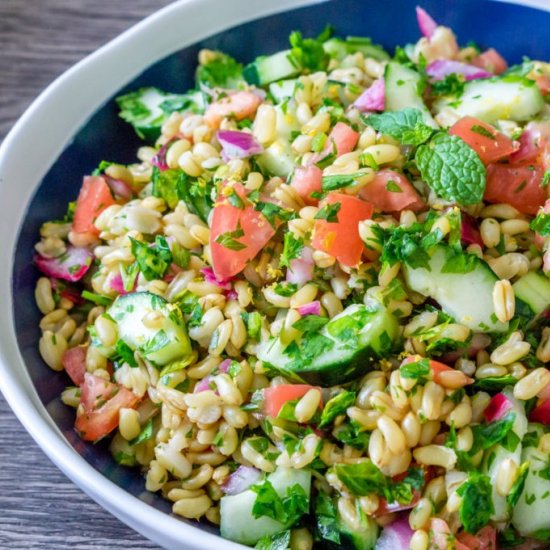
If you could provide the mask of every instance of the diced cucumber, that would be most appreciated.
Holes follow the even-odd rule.
[[[324,349],[312,349],[308,344],[314,341],[310,335],[306,334],[300,343],[302,349],[307,348],[308,358],[290,356],[285,353],[287,346],[281,342],[280,338],[272,338],[259,345],[258,358],[270,365],[290,378],[324,386],[344,383],[360,376],[370,369],[374,361],[389,353],[399,334],[397,319],[384,308],[370,309],[361,304],[355,304],[348,307],[341,313],[329,321],[320,331],[321,336],[326,338]]]
[[[444,312],[450,315],[459,323],[463,324],[474,331],[495,332],[505,332],[508,328],[508,323],[502,323],[496,318],[492,295],[494,285],[498,278],[484,261],[476,258],[474,270],[464,273],[449,273],[443,272],[447,260],[446,249],[442,246],[438,246],[433,249],[428,268],[412,268],[404,264],[403,269],[406,282],[410,289],[421,294],[432,298],[438,302]]]
[[[516,281],[513,286],[516,299],[526,304],[534,315],[538,315],[547,310],[550,306],[550,280],[544,275],[537,272],[531,271]]]
[[[374,519],[359,511],[359,527],[353,527],[348,524],[338,511],[337,516],[337,523],[340,533],[340,543],[339,548],[346,550],[372,550],[375,548],[379,533],[379,527]]]
[[[191,346],[182,316],[177,306],[169,303],[161,297],[149,292],[136,292],[119,296],[109,309],[108,313],[117,324],[119,336],[132,350],[139,350],[146,359],[158,365],[163,366],[173,361],[186,358],[191,352]],[[159,316],[154,324],[154,328],[144,323],[145,317],[154,312]]]
[[[544,108],[544,100],[535,82],[519,76],[505,76],[479,80],[473,80],[465,84],[464,91],[460,97],[445,97],[436,101],[433,106],[436,112],[440,112],[445,108],[451,108],[459,117],[472,116],[489,123],[493,123],[499,120],[513,120],[518,122],[531,120]]]
[[[437,129],[438,126],[432,117],[419,92],[420,76],[417,72],[405,66],[395,62],[389,62],[386,67],[384,76],[385,86],[385,107],[386,111],[398,111],[407,108],[416,108],[422,112],[425,124]]]
[[[273,82],[296,76],[300,73],[300,67],[296,65],[291,61],[290,54],[290,50],[284,50],[268,56],[262,56],[258,57],[251,63],[244,67],[243,71],[243,75],[249,84],[260,86],[264,86]]]
[[[153,87],[148,87],[116,98],[120,111],[119,116],[133,126],[139,137],[150,142],[154,142],[159,137],[162,124],[166,121],[172,112],[189,110],[198,113],[204,112],[205,106],[204,95],[199,91],[193,91],[183,95],[167,93]]]
[[[278,176],[284,178],[288,178],[289,174],[294,170],[296,154],[294,154],[288,141],[279,139],[267,147],[264,152],[257,156],[256,159],[261,168],[270,175]]]
[[[269,85],[269,91],[271,95],[276,103],[281,103],[288,99],[293,97],[297,81],[296,79],[288,79],[284,80],[280,80]]]
[[[348,55],[353,54],[357,52],[361,52],[365,58],[372,58],[382,62],[390,59],[389,55],[381,46],[373,44],[370,39],[366,38],[349,36],[345,40],[340,38],[332,38],[324,42],[323,47],[326,52],[333,58],[340,60],[344,59]]]
[[[285,525],[267,516],[255,518],[252,512],[257,493],[249,489],[235,495],[222,497],[220,501],[220,529],[222,537],[246,545],[254,545],[264,536],[269,536],[285,529]],[[279,496],[284,499],[289,488],[297,484],[301,486],[309,499],[311,488],[311,474],[308,470],[285,468],[280,467],[271,474],[267,478]]]
[[[530,462],[529,470],[525,480],[524,488],[514,509],[511,522],[521,535],[544,539],[548,540],[550,532],[550,514],[548,513],[550,501],[550,481],[548,472],[550,471],[550,456],[535,446],[524,447],[521,460]],[[535,430],[542,433],[541,425],[529,425],[529,432],[535,426]]]
[[[490,476],[492,488],[492,497],[494,508],[494,514],[490,517],[494,522],[507,521],[510,519],[511,509],[507,502],[506,497],[499,494],[497,490],[497,481],[500,465],[507,459],[511,459],[519,466],[521,462],[522,446],[519,441],[514,449],[507,449],[499,443],[486,451],[485,458],[483,467],[484,473]],[[523,404],[514,398],[512,388],[508,387],[503,390],[504,395],[506,395],[512,406],[507,414],[512,413],[516,414],[512,430],[518,436],[521,441],[527,430],[528,423],[525,413]]]

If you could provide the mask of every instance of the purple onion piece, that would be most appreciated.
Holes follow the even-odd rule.
[[[429,64],[426,70],[427,74],[431,77],[432,81],[438,81],[443,79],[450,74],[461,74],[467,81],[472,80],[492,77],[494,75],[478,67],[457,61],[442,59],[433,61]]]
[[[413,535],[413,530],[410,528],[406,513],[390,524],[385,526],[377,542],[376,547],[377,550],[388,550],[405,549],[410,547],[410,541]]]
[[[420,31],[422,35],[429,39],[432,37],[438,25],[430,15],[421,7],[417,6],[416,9],[417,20]]]
[[[222,158],[226,161],[232,159],[243,159],[263,152],[263,148],[255,139],[253,135],[247,132],[228,130],[221,130],[217,132],[217,138],[222,148]]]
[[[304,284],[312,280],[314,267],[313,256],[313,250],[309,247],[304,247],[302,250],[301,257],[290,261],[290,265],[286,273],[286,279],[288,282],[300,285]]]
[[[245,466],[241,466],[226,479],[221,488],[224,493],[228,495],[235,495],[241,493],[257,482],[261,476],[261,472],[255,468]]]
[[[161,171],[165,171],[169,169],[166,159],[166,155],[169,148],[174,140],[170,140],[162,146],[157,153],[151,160],[151,164],[156,167]]]
[[[297,309],[301,316],[311,315],[315,315],[319,316],[321,312],[321,306],[320,301],[316,300],[298,307]]]
[[[379,78],[373,82],[371,86],[367,89],[355,100],[354,105],[360,112],[384,111],[385,105],[385,82],[383,78]]]
[[[130,186],[125,182],[121,180],[115,179],[105,175],[103,176],[111,190],[112,194],[124,200],[130,200],[133,196],[133,192]]]
[[[68,246],[65,253],[56,258],[47,258],[38,254],[34,258],[35,263],[40,270],[47,276],[72,282],[76,282],[83,278],[90,268],[94,256],[87,248],[81,247]]]
[[[222,280],[217,278],[212,268],[210,267],[205,267],[200,270],[204,277],[206,282],[213,284],[220,288],[224,290],[230,291],[232,288],[231,279]]]

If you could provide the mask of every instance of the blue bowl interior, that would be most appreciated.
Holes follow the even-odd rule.
[[[111,457],[105,444],[90,445],[82,442],[73,431],[74,411],[63,405],[58,396],[69,381],[65,374],[52,372],[42,361],[37,350],[40,314],[34,303],[34,286],[39,273],[32,263],[33,246],[37,239],[40,225],[47,220],[61,218],[66,210],[66,203],[76,198],[84,174],[88,174],[103,160],[127,163],[135,161],[135,152],[141,143],[129,126],[119,119],[116,105],[111,99],[82,127],[45,176],[33,197],[21,226],[14,259],[13,276],[14,316],[19,347],[41,400],[70,443],[92,466],[111,480],[137,497],[166,512],[170,512],[170,504],[158,496],[145,491],[143,479],[138,470],[118,466]],[[258,55],[273,52],[287,47],[287,37],[292,30],[300,29],[305,36],[315,36],[330,22],[338,35],[369,36],[392,52],[397,43],[401,45],[419,39],[413,1],[407,0],[334,0],[258,20],[218,34],[180,51],[158,62],[113,96],[145,86],[155,86],[168,91],[183,92],[192,87],[197,55],[201,48],[219,49],[246,63]],[[541,59],[550,59],[550,44],[543,29],[550,27],[550,13],[513,5],[480,0],[422,0],[421,4],[440,22],[454,29],[462,45],[472,40],[483,47],[495,46],[511,63],[521,62],[523,56]],[[216,531],[211,527],[201,524],[202,529]]]

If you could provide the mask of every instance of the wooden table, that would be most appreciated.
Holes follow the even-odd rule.
[[[25,431],[0,394],[0,549],[72,549],[146,549],[158,547],[131,530],[101,508],[64,476],[48,459]],[[170,0],[0,0],[0,140],[4,138],[11,126],[41,90],[73,64],[144,17],[168,4]]]

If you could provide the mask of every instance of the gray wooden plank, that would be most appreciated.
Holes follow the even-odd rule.
[[[132,550],[158,548],[102,509],[63,475],[39,449],[9,409],[4,399],[0,395],[0,549],[33,549],[78,550],[126,548]],[[171,2],[164,0],[0,0],[0,141],[4,137],[11,126],[41,90],[73,64],[146,16]]]

